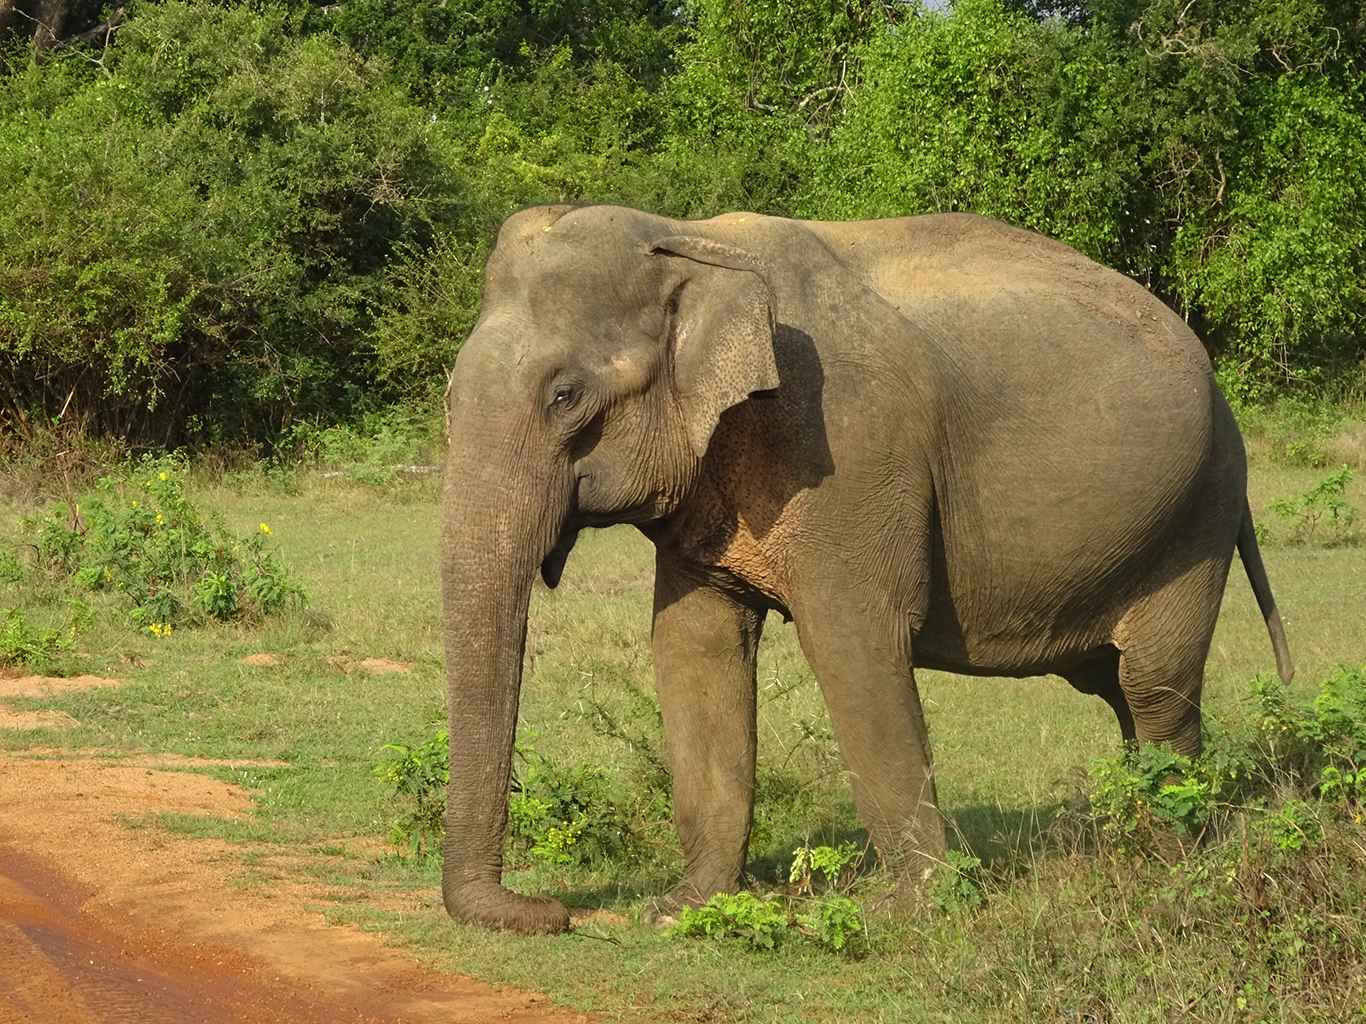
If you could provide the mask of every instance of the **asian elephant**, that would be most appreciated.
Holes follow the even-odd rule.
[[[454,918],[529,933],[565,930],[570,919],[559,901],[513,894],[500,881],[529,602],[535,572],[554,588],[580,529],[634,523],[657,547],[652,645],[685,872],[669,901],[692,904],[738,885],[751,826],[756,752],[756,648],[769,610],[792,620],[826,703],[863,822],[895,873],[909,878],[946,850],[931,753],[913,668],[1016,677],[1054,673],[1112,706],[1124,737],[1199,752],[1203,669],[1235,547],[1263,612],[1283,680],[1294,671],[1252,528],[1242,440],[1200,342],[1180,317],[1139,285],[1053,240],[974,215],[944,214],[869,222],[813,223],[740,213],[689,223],[610,206],[550,206],[521,210],[504,224],[485,268],[482,312],[450,376],[441,551],[450,721],[450,774],[443,882],[445,905]]]

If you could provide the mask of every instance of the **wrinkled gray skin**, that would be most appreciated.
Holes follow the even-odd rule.
[[[1125,737],[1198,753],[1203,668],[1235,546],[1266,617],[1283,679],[1292,671],[1247,511],[1243,443],[1199,342],[1182,320],[1137,284],[1048,239],[970,214],[857,223],[806,223],[739,213],[691,223],[604,206],[529,208],[507,220],[486,268],[482,316],[460,354],[451,380],[442,548],[451,748],[443,897],[454,918],[529,933],[566,929],[569,915],[558,901],[512,894],[500,880],[530,590],[537,571],[554,587],[580,528],[634,522],[658,548],[652,644],[686,874],[668,902],[693,903],[738,885],[751,825],[756,752],[755,653],[767,611],[792,618],[829,710],[862,819],[894,870],[910,878],[946,849],[930,748],[912,666],[1009,677],[1055,673],[1111,704]]]

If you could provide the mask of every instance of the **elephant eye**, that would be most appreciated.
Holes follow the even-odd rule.
[[[554,391],[551,406],[554,407],[564,407],[568,405],[574,397],[574,390],[571,386],[558,386]]]

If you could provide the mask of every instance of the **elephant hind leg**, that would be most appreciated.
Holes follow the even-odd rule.
[[[1078,692],[1101,697],[1115,712],[1124,741],[1132,741],[1136,738],[1135,722],[1120,682],[1120,668],[1121,654],[1117,647],[1106,644],[1096,656],[1076,666],[1062,675]]]
[[[1116,645],[1120,650],[1118,681],[1132,715],[1136,742],[1167,745],[1176,752],[1193,758],[1201,752],[1201,702],[1205,665],[1231,559],[1212,558],[1201,562],[1130,608],[1116,629]]]

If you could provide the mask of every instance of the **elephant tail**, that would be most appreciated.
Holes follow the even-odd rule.
[[[1237,549],[1270,635],[1274,650],[1278,674],[1283,684],[1287,684],[1293,679],[1294,673],[1282,620],[1269,584],[1260,552],[1250,508],[1245,497],[1243,515],[1237,541]]]

